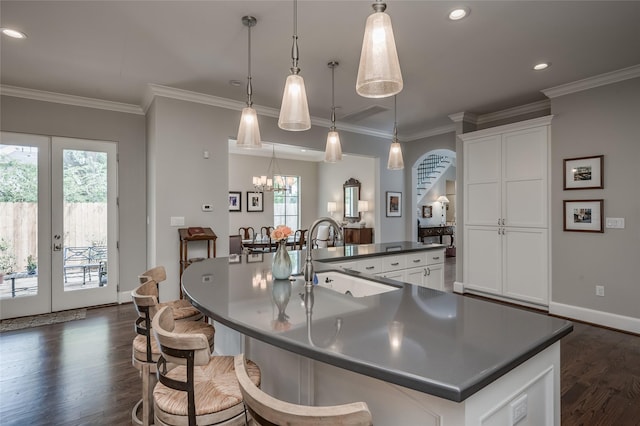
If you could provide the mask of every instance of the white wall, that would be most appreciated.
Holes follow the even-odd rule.
[[[591,311],[608,313],[637,319],[635,332],[640,332],[640,280],[637,275],[640,261],[640,164],[640,78],[629,80],[555,98],[550,102],[554,118],[552,124],[552,234],[552,302]],[[605,229],[604,233],[563,232],[563,200],[576,200],[580,199],[604,199],[604,216],[625,218],[625,229]],[[563,159],[604,154],[604,189],[563,191]],[[598,298],[595,294],[595,285],[605,285],[605,296]]]
[[[126,292],[135,289],[137,275],[146,269],[145,255],[146,251],[145,200],[146,169],[145,164],[145,119],[143,115],[132,114],[39,101],[7,96],[0,96],[0,128],[5,131],[96,140],[115,141],[118,145],[119,162],[118,173],[119,216],[118,224],[118,233],[120,258],[119,267],[119,292]]]
[[[229,154],[229,191],[242,191],[242,212],[229,212],[229,225],[228,230],[230,235],[237,234],[239,227],[251,226],[259,234],[261,226],[277,226],[273,220],[273,193],[268,192],[264,193],[263,206],[264,212],[247,212],[247,192],[253,192],[252,177],[256,175],[265,175],[271,158],[247,155]],[[306,229],[316,217],[319,196],[318,191],[318,162],[302,161],[277,158],[281,173],[288,175],[300,176],[300,229]]]
[[[329,216],[327,209],[327,202],[332,201],[337,202],[337,210],[334,214],[334,218],[339,222],[343,221],[344,207],[343,184],[352,177],[361,182],[361,190],[360,199],[369,201],[369,211],[365,213],[363,219],[368,227],[374,228],[374,242],[380,242],[377,237],[379,230],[375,228],[379,222],[378,218],[381,212],[384,216],[384,199],[375,191],[376,185],[377,167],[379,163],[377,159],[366,157],[350,155],[343,157],[342,161],[334,163],[319,163],[318,202],[317,216]]]

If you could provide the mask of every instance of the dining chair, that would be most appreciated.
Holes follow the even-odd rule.
[[[272,226],[265,226],[261,227],[261,234],[264,239],[264,242],[267,242],[268,244],[264,251],[271,252],[272,250],[272,244],[271,233],[275,228]]]
[[[293,249],[296,250],[301,250],[305,247],[306,241],[306,233],[309,231],[306,229],[297,229],[294,234],[294,238]]]
[[[236,254],[238,255],[243,253],[242,235],[230,235],[229,238],[229,254]]]
[[[256,236],[256,232],[255,232],[254,228],[249,226],[250,227],[240,227],[237,232],[241,235],[243,240],[255,240]]]
[[[357,402],[339,405],[327,406],[310,406],[295,404],[277,399],[261,390],[251,378],[249,369],[246,364],[244,354],[235,355],[234,364],[235,372],[246,407],[254,422],[261,426],[274,425],[327,426],[337,425],[348,426],[372,426],[372,416],[365,402]]]

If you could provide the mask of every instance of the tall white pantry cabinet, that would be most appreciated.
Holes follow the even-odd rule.
[[[552,115],[540,118],[459,135],[463,142],[464,160],[464,215],[463,290],[537,306],[549,306],[550,265],[549,227],[550,219],[550,127]]]

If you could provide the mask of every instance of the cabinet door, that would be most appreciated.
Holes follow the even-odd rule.
[[[506,133],[503,136],[503,171],[502,175],[503,187],[502,199],[503,203],[501,216],[506,221],[500,225],[524,227],[547,227],[547,185],[548,127],[544,126]]]
[[[500,225],[497,222],[501,215],[501,135],[495,135],[464,142],[464,174],[465,178],[464,205],[465,223],[469,225]]]
[[[466,288],[467,287],[501,295],[502,289],[501,277],[502,273],[502,251],[501,247],[502,241],[499,231],[503,228],[494,227],[466,226],[464,235],[465,241],[465,254],[463,257],[463,274]]]
[[[410,268],[405,271],[405,281],[408,283],[420,286],[424,286],[425,284],[426,271],[426,267],[417,267],[413,268]]]
[[[521,300],[544,305],[548,305],[548,233],[547,229],[525,228],[507,228],[503,237],[503,289],[504,295]]]
[[[443,262],[438,264],[432,264],[426,267],[426,271],[427,270],[424,282],[424,286],[434,289],[444,291],[444,266]]]

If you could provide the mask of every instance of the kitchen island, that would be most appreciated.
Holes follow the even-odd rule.
[[[231,354],[243,351],[261,366],[264,390],[278,398],[302,404],[326,405],[357,401],[368,402],[376,425],[420,424],[425,425],[560,425],[560,339],[573,329],[569,322],[516,308],[355,272],[351,275],[391,286],[390,291],[357,298],[337,291],[322,281],[309,292],[300,276],[305,251],[291,251],[295,274],[291,281],[270,279],[271,253],[248,254],[239,257],[210,259],[192,264],[184,273],[182,285],[187,298],[216,322],[216,353]],[[441,250],[441,246],[403,242],[313,250],[317,274],[336,269],[331,263],[385,255],[414,253],[418,251]]]

